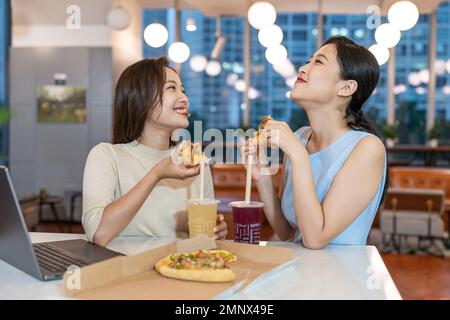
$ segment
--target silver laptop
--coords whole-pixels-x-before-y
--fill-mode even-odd
[[[0,166],[0,259],[12,265],[34,277],[43,280],[48,280],[61,279],[69,267],[77,266],[80,267],[121,255],[121,254],[96,245],[84,240],[72,240],[32,244],[27,230],[23,215],[14,190],[7,167]]]

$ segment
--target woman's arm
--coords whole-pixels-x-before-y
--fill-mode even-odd
[[[137,213],[156,185],[161,179],[168,178],[173,178],[184,179],[198,174],[199,166],[188,168],[182,165],[178,165],[173,163],[170,157],[161,161],[156,165],[129,191],[124,195],[118,199],[114,200],[114,194],[117,183],[117,177],[113,157],[107,150],[106,144],[102,146],[97,146],[93,149],[88,157],[86,164],[83,185],[83,198],[85,202],[83,205],[83,225],[90,240],[99,245],[104,246],[117,236],[131,221]]]
[[[292,164],[294,204],[299,228],[305,246],[314,249],[319,249],[325,246],[348,227],[369,204],[377,192],[384,173],[385,150],[381,141],[373,135],[362,139],[354,149],[334,179],[324,199],[322,205],[317,197],[313,180],[308,154],[305,148],[299,148],[291,158]]]
[[[93,242],[101,246],[104,246],[117,236],[131,221],[139,210],[160,179],[157,172],[156,167],[155,167],[147,173],[130,191],[120,198],[110,203],[105,207],[99,224],[93,238]]]

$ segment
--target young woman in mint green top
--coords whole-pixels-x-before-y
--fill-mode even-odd
[[[265,127],[268,145],[273,148],[279,147],[286,156],[284,164],[284,176],[281,200],[275,193],[271,177],[263,174],[264,167],[258,162],[251,171],[264,205],[264,211],[269,222],[280,239],[285,240],[302,241],[305,246],[312,249],[319,249],[329,244],[352,245],[365,245],[374,218],[381,201],[387,185],[387,165],[385,148],[372,126],[364,117],[362,106],[372,93],[378,82],[380,70],[375,57],[365,48],[344,37],[329,38],[325,43],[299,71],[298,78],[291,93],[291,99],[302,107],[307,114],[311,126],[301,128],[294,133],[286,123],[273,120],[268,122]],[[244,156],[251,154],[256,155],[256,148],[249,140],[242,148]],[[256,157],[261,160],[262,155]]]

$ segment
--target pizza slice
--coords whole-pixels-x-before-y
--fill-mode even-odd
[[[227,282],[235,280],[235,273],[229,268],[228,264],[237,260],[236,254],[225,250],[199,250],[193,252],[172,254],[158,261],[154,267],[157,272],[166,277],[183,280],[206,282]]]
[[[178,149],[178,158],[182,164],[186,165],[195,166],[199,164],[203,155],[201,148],[200,143],[192,143],[188,141],[184,140],[181,143],[180,147]]]
[[[264,129],[265,126],[268,121],[273,120],[273,118],[269,115],[267,116],[265,116],[263,117],[261,123],[260,121],[259,129]]]

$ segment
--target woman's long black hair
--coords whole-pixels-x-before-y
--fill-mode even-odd
[[[375,135],[381,140],[380,135],[376,129],[365,116],[363,110],[363,105],[370,96],[376,87],[379,79],[380,71],[379,65],[375,57],[369,50],[346,37],[342,36],[330,37],[323,45],[331,44],[335,46],[336,50],[337,59],[340,66],[341,74],[341,79],[346,80],[355,80],[358,84],[357,89],[352,96],[351,100],[346,109],[345,118],[349,127],[353,129],[367,132]],[[389,183],[389,171],[387,164],[385,173],[386,179],[380,204],[383,202]]]

